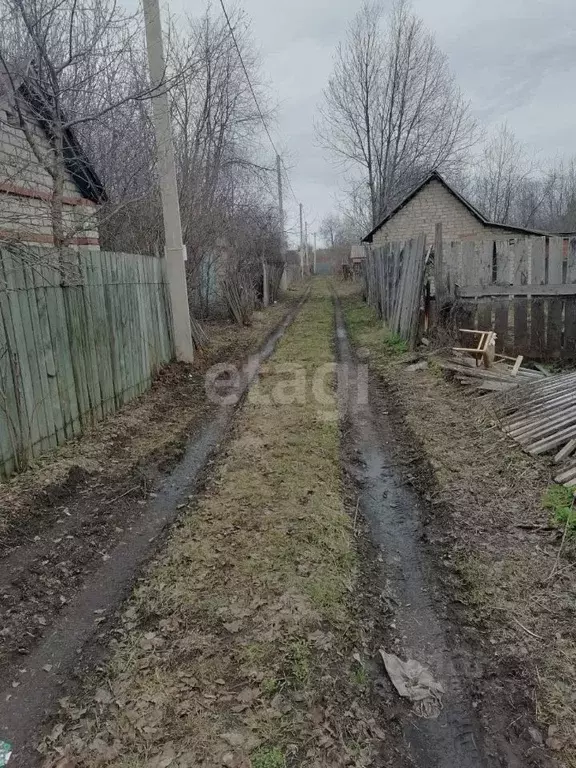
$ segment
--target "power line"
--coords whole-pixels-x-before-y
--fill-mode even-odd
[[[243,59],[239,45],[227,11],[223,0],[219,0],[225,18],[244,73],[259,115],[270,143],[276,155],[280,156],[281,162],[284,168],[288,185],[296,203],[299,203],[292,186],[285,163],[273,140],[257,98],[256,93],[252,85],[248,71]]]
[[[228,14],[223,0],[219,0],[223,12],[236,50],[242,67],[259,115],[264,127],[269,140],[276,154],[279,154],[268,128],[254,89],[251,82],[247,68],[245,64]]]
[[[283,166],[286,173],[286,177],[290,190],[295,201],[298,205],[299,202],[297,198],[293,189],[287,169],[283,160],[281,156],[281,161]]]

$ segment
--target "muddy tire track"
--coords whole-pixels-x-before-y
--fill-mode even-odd
[[[396,607],[394,624],[397,641],[396,647],[384,649],[402,657],[415,659],[431,670],[433,677],[444,685],[443,709],[437,719],[420,719],[407,709],[403,724],[404,736],[416,765],[422,768],[492,768],[502,764],[519,767],[524,764],[511,754],[500,754],[483,731],[469,694],[465,656],[452,646],[450,631],[440,614],[434,576],[422,544],[424,509],[416,492],[405,482],[397,459],[392,427],[387,415],[387,405],[371,383],[364,398],[357,396],[362,390],[357,361],[349,343],[341,307],[336,297],[335,304],[337,358],[347,371],[347,375],[339,374],[339,398],[343,422],[348,428],[346,438],[350,454],[355,456],[352,472],[359,487],[359,508],[368,524],[373,544],[382,552],[381,583]]]

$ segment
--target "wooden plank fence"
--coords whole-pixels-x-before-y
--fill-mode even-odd
[[[435,259],[440,256],[436,263],[436,297],[442,301],[458,299],[470,313],[475,327],[495,330],[497,334],[497,350],[512,354],[521,354],[538,359],[576,359],[576,239],[551,236],[479,241],[449,242],[436,243]]]
[[[379,246],[366,246],[365,276],[365,291],[368,303],[376,309],[389,329],[410,344],[414,342],[418,327],[418,321],[423,284],[425,264],[425,235],[405,242],[394,242]]]
[[[0,251],[0,479],[26,466],[30,459],[54,448],[145,391],[158,368],[173,358],[173,344],[163,261],[149,256],[89,251],[66,256],[63,264],[54,265],[53,257],[37,248],[22,254]]]

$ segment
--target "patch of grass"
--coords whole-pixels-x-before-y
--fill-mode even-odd
[[[270,677],[263,680],[261,686],[262,693],[267,696],[271,697],[281,689],[283,685],[282,681]]]
[[[245,645],[242,650],[241,654],[247,663],[261,665],[264,663],[269,649],[261,643],[253,642]]]
[[[288,675],[295,688],[304,689],[308,683],[310,675],[310,650],[307,643],[301,639],[292,643],[289,649],[287,661],[288,663]]]
[[[368,347],[378,362],[384,362],[407,352],[407,343],[396,334],[392,333],[382,322],[375,310],[363,302],[360,296],[345,297],[342,303],[347,325],[354,347]]]
[[[357,664],[352,670],[351,675],[352,675],[352,679],[355,685],[361,688],[365,688],[369,681],[369,676],[367,671],[365,667],[361,664]]]
[[[497,582],[489,563],[477,556],[469,555],[463,555],[455,560],[454,567],[462,582],[462,592],[461,599],[473,609],[477,619],[484,619],[491,615],[494,607],[494,587]]]
[[[256,751],[251,758],[252,768],[285,768],[286,764],[286,760],[283,751],[276,747],[265,747]]]
[[[321,610],[324,615],[329,617],[335,622],[337,622],[342,608],[342,593],[340,584],[334,584],[329,581],[328,574],[316,574],[315,578],[310,580],[306,587],[306,591],[314,605]]]
[[[357,759],[361,757],[363,749],[362,745],[360,743],[352,741],[347,742],[347,746],[352,755]]]
[[[430,374],[436,378],[440,379],[444,379],[444,372],[441,366],[438,361],[433,356],[428,359],[428,367],[427,369]]]
[[[574,493],[576,489],[572,487],[566,487],[562,485],[554,484],[548,487],[544,493],[542,502],[544,509],[550,510],[551,522],[557,524],[563,527],[567,526],[569,532],[573,535],[576,530],[576,511],[574,507],[575,501]]]
[[[396,334],[390,334],[389,339],[389,345],[394,353],[395,354],[403,354],[408,351],[408,347],[407,342],[402,339]]]

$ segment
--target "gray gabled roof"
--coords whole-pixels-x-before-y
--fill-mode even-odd
[[[520,233],[518,234],[544,235],[547,233],[537,230],[531,229],[493,222],[489,220],[474,206],[464,197],[453,188],[437,171],[433,171],[421,182],[377,225],[372,230],[361,242],[372,243],[373,235],[395,215],[430,182],[435,180],[442,184],[447,191],[451,194],[481,223],[485,226]]]

